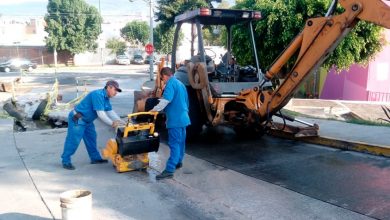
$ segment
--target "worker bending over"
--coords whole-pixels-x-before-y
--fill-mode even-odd
[[[117,92],[121,92],[118,82],[111,80],[106,83],[105,88],[92,91],[68,114],[68,128],[63,151],[61,158],[62,158],[62,167],[69,170],[74,170],[75,168],[71,162],[71,157],[76,151],[80,143],[81,139],[83,139],[92,165],[93,164],[107,163],[109,161],[102,159],[102,158],[97,148],[97,135],[93,121],[98,117],[105,123],[115,128],[124,123],[120,118],[113,110],[109,99],[116,96]]]

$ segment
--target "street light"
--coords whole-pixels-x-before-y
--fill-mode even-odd
[[[103,39],[102,38],[102,26],[103,18],[101,12],[101,7],[100,0],[99,0],[99,4],[98,2],[99,8],[99,13],[102,19],[100,23],[99,30],[100,34],[99,32],[98,43],[100,49],[100,53],[101,65],[104,66],[104,61],[103,48],[105,48],[105,43]]]
[[[149,2],[150,10],[150,44],[154,45],[153,44],[153,40],[154,42],[153,35],[153,0],[144,0],[142,1]],[[149,56],[150,58],[149,62],[150,66],[149,68],[150,72],[150,79],[152,82],[154,78],[153,76],[154,72],[153,67],[154,53],[153,50]],[[129,2],[133,2],[136,0],[129,0]]]

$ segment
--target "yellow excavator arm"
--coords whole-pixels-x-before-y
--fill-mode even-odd
[[[267,80],[273,79],[281,70],[284,65],[289,61],[292,56],[298,52],[298,56],[292,69],[288,71],[281,85],[275,91],[261,91],[261,86],[245,90],[236,98],[250,109],[256,111],[261,120],[263,121],[286,105],[298,87],[309,74],[317,69],[350,30],[361,20],[372,22],[383,27],[390,29],[390,7],[381,0],[339,0],[338,2],[345,10],[342,14],[331,16],[332,15],[310,19],[306,23],[304,28],[279,57],[265,74]]]

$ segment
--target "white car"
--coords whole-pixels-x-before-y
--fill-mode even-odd
[[[130,60],[128,56],[124,55],[118,55],[116,58],[116,63],[120,65],[128,65],[130,64]]]

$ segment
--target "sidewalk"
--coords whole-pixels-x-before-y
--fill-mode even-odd
[[[305,99],[291,99],[284,109],[285,109],[305,115],[294,117],[310,123],[319,125],[319,138],[307,138],[305,141],[309,143],[322,144],[336,148],[369,153],[369,154],[390,156],[390,126],[379,126],[363,124],[350,123],[346,122],[350,120],[361,121],[366,121],[390,125],[388,122],[378,119],[389,119],[383,109],[384,105],[388,109],[389,103],[353,101],[335,100]],[[301,126],[303,125],[295,122],[287,122],[293,125]],[[280,122],[283,120],[274,116],[274,120]]]
[[[0,192],[3,196],[0,200],[0,219],[14,220],[19,219],[61,219],[61,213],[59,195],[66,190],[82,188],[92,191],[93,202],[93,219],[230,219],[354,219],[370,219],[370,218],[294,192],[281,187],[228,170],[187,155],[184,167],[176,173],[174,179],[156,182],[155,175],[162,170],[169,150],[163,142],[158,153],[151,153],[151,168],[146,172],[133,172],[118,174],[110,164],[90,165],[86,153],[85,148],[82,143],[73,158],[73,162],[76,167],[75,171],[64,170],[60,163],[60,155],[62,151],[62,144],[66,134],[66,129],[58,129],[13,133],[11,120],[1,120],[0,135],[3,141],[0,148],[2,152],[0,163],[1,178],[0,183]],[[97,124],[98,132],[98,143],[105,143],[113,134],[107,127]],[[359,131],[355,130],[355,135],[360,136]]]
[[[388,119],[385,113],[382,108],[382,106],[390,107],[390,103],[381,102],[359,101],[334,100],[312,99],[300,99],[294,98],[283,108],[292,111],[298,112],[305,115],[314,117],[316,118],[329,119],[329,118],[343,121],[353,119],[358,119],[370,121],[375,122],[380,122],[387,123],[377,119],[380,118]]]
[[[97,65],[89,66],[61,66],[56,68],[54,67],[39,67],[31,72],[32,73],[27,73],[25,74],[45,73],[66,72],[89,72],[87,71],[94,72],[105,72],[109,71],[110,73],[114,73],[117,71],[121,71],[125,70],[131,71],[128,73],[149,73],[149,68],[150,68],[149,64],[135,65],[136,64],[126,65],[118,65],[112,64],[114,65],[106,65],[100,66],[102,65],[95,66]],[[154,71],[155,73],[157,69],[157,65],[154,65]]]
[[[2,141],[1,145],[0,164],[0,174],[1,172],[0,189],[1,196],[0,205],[0,219],[32,219],[38,217],[46,217],[51,218],[50,212],[42,201],[40,196],[37,192],[34,183],[31,178],[30,173],[26,171],[25,164],[21,157],[16,146],[15,140],[13,136],[13,120],[6,120],[2,119],[0,122],[0,138]]]

